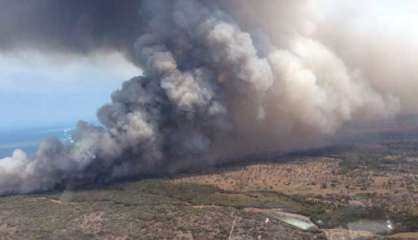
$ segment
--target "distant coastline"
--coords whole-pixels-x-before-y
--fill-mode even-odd
[[[58,125],[46,127],[38,127],[15,129],[0,129],[0,159],[11,156],[16,149],[20,149],[24,151],[29,155],[34,155],[40,143],[44,140],[49,137],[56,137],[60,139],[65,142],[71,141],[71,132],[76,124],[64,124],[62,125]]]

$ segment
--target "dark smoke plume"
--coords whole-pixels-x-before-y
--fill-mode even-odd
[[[112,95],[112,102],[99,110],[98,117],[104,127],[97,127],[81,122],[74,134],[75,143],[68,146],[53,138],[42,143],[35,157],[31,158],[18,149],[12,157],[0,161],[0,193],[25,193],[70,185],[108,181],[147,174],[172,172],[179,168],[195,165],[207,165],[218,159],[254,152],[271,150],[284,151],[311,147],[337,132],[345,123],[362,118],[372,119],[390,117],[402,111],[403,101],[401,92],[387,91],[387,84],[376,85],[378,79],[368,78],[367,70],[351,63],[348,56],[340,57],[326,41],[316,35],[319,24],[316,1],[304,0],[289,1],[273,0],[252,1],[248,0],[207,1],[191,0],[147,0],[139,8],[144,22],[140,22],[141,35],[135,41],[133,55],[144,71],[144,75],[131,79]]]
[[[68,52],[81,54],[85,54],[95,50],[107,49],[127,51],[131,49],[132,44],[138,36],[140,31],[141,23],[139,12],[139,0],[66,0],[62,1],[52,0],[0,0],[0,51],[9,51],[18,50],[24,48],[33,48],[40,49],[44,51],[51,51]]]

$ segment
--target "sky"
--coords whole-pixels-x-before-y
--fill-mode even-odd
[[[392,0],[344,0],[340,1],[330,0],[324,0],[323,3],[325,9],[327,9],[325,14],[336,18],[343,18],[361,30],[380,32],[392,32],[410,36],[411,37],[418,37],[418,31],[416,27],[418,23],[418,1],[414,0],[404,0],[400,1]]]
[[[124,57],[125,55],[116,50],[95,52],[83,55],[77,54],[71,55],[71,49],[67,49],[63,53],[59,51],[45,51],[45,47],[36,42],[34,46],[12,51],[0,51],[0,129],[10,129],[75,123],[77,120],[96,121],[96,112],[97,108],[109,101],[111,92],[118,88],[122,82],[142,73],[141,70]],[[363,31],[391,31],[403,38],[407,36],[418,39],[418,30],[411,30],[413,26],[418,26],[418,3],[414,0],[405,0],[401,1],[389,0],[345,1],[324,0],[325,17],[341,18]],[[12,29],[14,25],[13,18],[7,27]],[[94,22],[99,25],[100,19]],[[116,34],[112,32],[113,39]],[[5,26],[0,24],[0,28]],[[63,40],[58,38],[58,42]],[[122,21],[121,25],[126,23]]]
[[[53,55],[49,54],[46,56],[41,53],[33,51],[27,51],[20,53],[0,54],[0,107],[1,111],[0,124],[0,130],[5,129],[39,127],[51,125],[64,125],[73,124],[78,120],[84,120],[94,122],[96,118],[95,113],[99,107],[110,100],[111,92],[118,88],[122,82],[127,80],[134,76],[141,74],[141,70],[124,58],[122,54],[114,52],[85,56]]]

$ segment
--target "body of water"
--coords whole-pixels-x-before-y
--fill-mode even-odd
[[[60,139],[65,142],[71,142],[71,133],[74,126],[56,126],[54,127],[32,128],[25,129],[11,130],[0,130],[0,159],[11,156],[15,149],[20,149],[24,151],[29,155],[34,155],[38,147],[41,142],[49,137],[56,137]]]

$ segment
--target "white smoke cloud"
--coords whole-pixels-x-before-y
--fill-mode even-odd
[[[49,140],[42,144],[35,159],[30,158],[20,151],[0,162],[0,193],[23,193],[85,183],[103,182],[145,174],[164,173],[188,166],[209,164],[217,159],[258,151],[272,150],[281,151],[313,147],[323,139],[336,133],[345,123],[361,118],[379,118],[390,117],[402,111],[407,102],[398,90],[389,86],[399,79],[408,83],[405,73],[392,70],[393,74],[380,78],[387,70],[377,71],[378,67],[383,68],[390,60],[376,62],[370,65],[363,61],[371,49],[358,38],[350,39],[348,46],[352,47],[353,51],[341,53],[348,39],[335,37],[337,31],[325,32],[321,20],[322,16],[314,2],[309,0],[285,1],[264,0],[259,2],[230,0],[219,2],[193,0],[153,1],[144,1],[144,15],[150,12],[144,34],[137,39],[135,46],[137,59],[142,65],[144,76],[131,79],[112,95],[112,102],[99,110],[98,117],[104,127],[95,127],[81,122],[74,135],[75,145],[65,146],[57,140]],[[404,69],[402,62],[391,65]],[[376,56],[385,49],[376,48]],[[418,76],[415,71],[411,71],[412,77]]]

